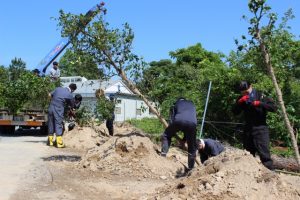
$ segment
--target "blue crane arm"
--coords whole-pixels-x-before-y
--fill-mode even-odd
[[[62,52],[70,43],[70,42],[69,38],[62,38],[60,42],[56,45],[51,50],[46,56],[38,65],[36,69],[45,74],[48,67]],[[99,13],[104,5],[103,1],[102,3],[98,4],[92,8],[85,14],[85,19],[87,19],[79,24],[79,25],[82,30],[98,13]],[[75,33],[75,37],[76,36],[81,32],[79,31]],[[104,12],[106,11],[104,10],[103,10]]]
[[[46,56],[43,60],[41,60],[36,69],[38,69],[40,72],[45,73],[47,69],[48,66],[55,60],[57,56],[59,56],[62,51],[68,46],[70,42],[68,38],[63,38]]]

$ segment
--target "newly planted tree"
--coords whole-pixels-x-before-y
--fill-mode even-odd
[[[59,24],[62,28],[62,36],[69,37],[73,48],[78,51],[82,51],[91,55],[99,66],[102,66],[106,75],[110,76],[117,75],[121,78],[128,88],[130,88],[134,94],[140,96],[147,105],[151,112],[155,113],[162,123],[167,127],[167,123],[158,110],[139,90],[134,83],[134,80],[140,79],[141,70],[145,67],[145,62],[138,56],[132,52],[132,45],[134,37],[133,31],[127,23],[125,23],[122,30],[111,28],[108,22],[105,21],[104,15],[107,13],[103,2],[99,8],[102,12],[97,15],[95,20],[84,28],[79,25],[86,21],[86,17],[83,15],[75,15],[61,11],[60,10]],[[77,35],[79,28],[81,34]]]

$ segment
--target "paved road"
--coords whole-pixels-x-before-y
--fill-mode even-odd
[[[0,135],[0,199],[3,200],[9,199],[10,195],[11,195],[15,192],[17,188],[22,182],[22,178],[30,169],[34,162],[39,161],[46,153],[48,148],[45,144],[46,136],[23,136],[19,134],[15,137],[11,137]]]

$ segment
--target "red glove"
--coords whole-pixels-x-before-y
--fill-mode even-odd
[[[261,102],[257,100],[255,101],[253,101],[252,104],[253,106],[257,107],[261,105]]]
[[[245,95],[241,97],[238,101],[239,104],[245,103],[249,98],[249,95]]]

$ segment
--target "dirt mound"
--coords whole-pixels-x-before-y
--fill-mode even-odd
[[[246,151],[230,149],[217,156],[212,158],[205,162],[205,165],[195,169],[186,177],[178,179],[173,183],[159,189],[156,196],[157,199],[237,199],[299,199],[300,197],[300,190],[291,184],[282,180],[278,174],[267,169],[255,158]]]
[[[77,150],[88,150],[95,147],[100,145],[107,141],[110,137],[107,129],[105,123],[99,124],[101,125],[90,127],[82,127],[76,126],[73,130],[65,132],[63,138],[64,136],[64,141],[67,147],[73,148]],[[135,130],[135,128],[129,124],[125,122],[123,123],[116,123],[114,129],[114,133],[115,135],[127,133]]]
[[[183,173],[184,167],[182,163],[177,160],[178,162],[174,161],[175,157],[170,154],[167,159],[158,155],[158,147],[150,141],[151,140],[139,131],[135,131],[125,134],[117,134],[109,139],[105,143],[90,150],[88,152],[82,159],[81,164],[84,168],[88,168],[94,171],[101,171],[110,172],[110,173],[142,178],[174,179],[177,174]]]
[[[156,191],[144,195],[145,199],[234,199],[248,199],[252,200],[263,199],[300,199],[300,190],[296,186],[299,180],[291,181],[289,177],[277,174],[265,168],[260,162],[258,158],[255,158],[247,152],[233,148],[229,148],[218,156],[213,157],[206,161],[204,165],[199,165],[187,175],[184,172],[187,161],[187,155],[176,148],[171,148],[166,159],[158,154],[160,148],[155,144],[142,132],[127,124],[119,124],[115,126],[115,136],[108,136],[105,124],[92,128],[75,129],[65,135],[65,140],[68,145],[75,148],[88,150],[77,166],[82,169],[87,169],[94,172],[98,172],[104,176],[117,177],[124,180],[129,180],[140,183],[145,180],[152,181],[157,181],[168,184],[162,187],[158,185]]]
[[[79,150],[87,150],[92,148],[105,142],[108,134],[106,128],[104,124],[98,126],[97,129],[89,127],[80,127],[76,126],[73,130],[66,132],[63,137],[64,137],[64,141],[67,147],[73,148]]]

